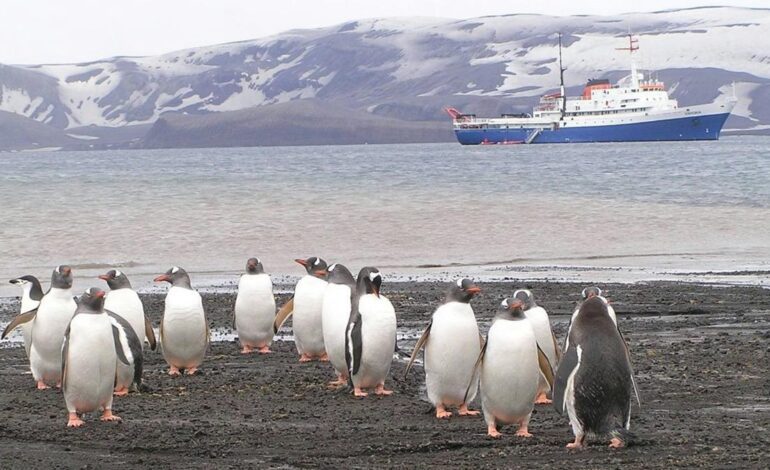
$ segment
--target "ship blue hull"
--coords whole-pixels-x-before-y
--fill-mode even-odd
[[[455,129],[456,137],[461,144],[468,145],[508,143],[573,143],[598,142],[668,141],[717,140],[729,113],[689,116],[680,118],[627,124],[587,127],[563,127],[556,129],[545,129],[535,135],[536,130],[532,128],[484,129]]]

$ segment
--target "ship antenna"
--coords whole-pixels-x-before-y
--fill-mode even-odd
[[[633,58],[633,53],[639,49],[638,41],[629,30],[627,36],[629,40],[629,47],[625,48],[616,48],[616,50],[628,50],[630,54],[631,60],[631,84],[633,89],[638,89],[639,87],[636,64]]]
[[[563,67],[562,56],[562,35],[560,31],[558,34],[559,57],[560,79],[560,91],[562,102],[560,112],[561,110],[561,120],[565,120],[564,119],[566,112],[566,97],[564,79],[564,72],[567,69]]]

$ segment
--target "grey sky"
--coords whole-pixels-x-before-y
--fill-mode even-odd
[[[3,0],[0,12],[0,63],[21,64],[79,62],[120,55],[153,55],[184,48],[257,38],[295,28],[309,28],[332,25],[353,19],[377,17],[410,16],[461,18],[514,13],[538,13],[560,15],[587,14],[615,14],[633,11],[652,11],[675,8],[686,8],[708,4],[707,0],[647,0],[643,2],[595,0],[362,0],[208,0]],[[733,6],[770,7],[769,0],[723,0],[720,4]]]

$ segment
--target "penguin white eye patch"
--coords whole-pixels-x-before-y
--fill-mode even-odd
[[[179,270],[179,268],[175,266],[171,269],[171,273],[174,274],[178,272]]]

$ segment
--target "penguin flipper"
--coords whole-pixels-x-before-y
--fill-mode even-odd
[[[62,377],[61,381],[62,385],[62,390],[66,392],[67,379],[66,381],[67,373],[66,375],[67,368],[68,350],[69,344],[70,330],[70,326],[68,325],[64,335],[64,339],[62,347]]]
[[[554,385],[554,374],[553,367],[542,349],[539,344],[537,344],[538,362],[539,368],[541,373],[552,390]]]
[[[294,298],[292,297],[278,312],[275,318],[273,328],[275,333],[277,333],[283,324],[293,312],[294,308]]]
[[[143,369],[143,363],[142,346],[141,341],[129,323],[124,318],[109,310],[105,310],[110,317],[113,325],[113,335],[116,327],[118,330],[118,334],[124,334],[131,354],[131,361],[128,360],[122,347],[122,342],[118,341],[120,348],[120,353],[118,353],[118,348],[116,344],[116,352],[119,358],[122,352],[126,361],[120,360],[130,366],[133,361],[134,373],[132,383],[136,384],[138,390],[140,386]],[[154,342],[154,336],[151,342],[151,347]],[[146,315],[145,317],[146,321],[145,326],[148,324]]]
[[[2,332],[2,336],[0,336],[0,339],[4,339],[11,331],[17,327],[34,319],[37,313],[37,308],[29,311],[15,316]]]
[[[130,366],[128,359],[127,359],[120,340],[120,331],[118,327],[113,324],[112,327],[113,339],[115,344],[115,348],[118,360],[119,360],[126,365]]]
[[[555,408],[559,414],[563,414],[565,410],[565,403],[567,383],[569,378],[578,365],[579,360],[577,351],[577,347],[573,344],[568,348],[559,364],[552,389],[553,391],[552,401]]]
[[[362,355],[362,317],[357,310],[351,317],[351,319],[346,330],[345,356],[349,374],[347,374],[352,385],[352,376],[359,372]]]
[[[468,397],[470,394],[471,389],[476,381],[477,372],[479,368],[483,361],[487,347],[488,342],[484,340],[483,336],[481,337],[482,345],[480,353],[474,365],[471,376],[471,381],[467,388],[464,396],[463,403],[467,403]]]
[[[560,347],[559,347],[557,339],[553,330],[551,330],[551,334],[556,358],[557,365],[560,360],[562,356],[562,352]]]
[[[633,367],[631,363],[630,352],[628,345],[618,325],[618,332],[623,343],[625,351],[626,357],[630,372],[630,377],[636,399],[639,406],[641,409],[641,403],[639,394],[634,375]]]
[[[144,316],[145,322],[145,335],[149,343],[151,350],[155,351],[157,346],[157,342],[152,325],[151,321],[147,315]]]
[[[409,361],[405,370],[404,377],[406,377],[411,369],[416,358],[420,350],[424,347],[427,342],[429,338],[432,325],[432,318],[422,335],[416,343]]]

